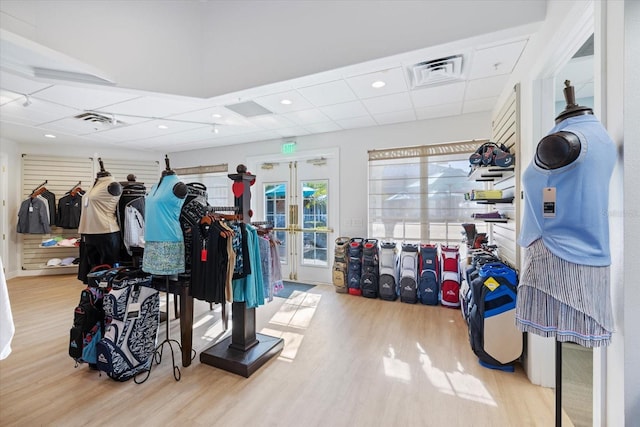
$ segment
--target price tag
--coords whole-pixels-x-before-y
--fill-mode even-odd
[[[128,306],[127,310],[126,319],[137,319],[140,315],[140,303],[130,303]]]
[[[545,187],[543,190],[543,218],[555,218],[556,214],[556,187]]]

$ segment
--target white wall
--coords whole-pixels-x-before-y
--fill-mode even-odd
[[[6,155],[7,159],[8,192],[7,196],[8,230],[7,238],[8,252],[7,259],[2,259],[6,271],[7,279],[19,275],[21,262],[20,255],[20,238],[16,231],[17,217],[21,195],[21,154],[75,157],[83,157],[92,158],[101,157],[117,159],[128,159],[135,158],[149,160],[156,160],[164,165],[163,154],[114,148],[97,149],[96,147],[87,147],[58,143],[54,145],[34,144],[18,144],[10,140],[0,139],[0,153]],[[108,171],[108,163],[104,166]],[[42,180],[46,179],[44,172]]]
[[[406,123],[372,128],[364,128],[306,136],[297,138],[297,152],[332,147],[339,147],[340,157],[340,219],[339,232],[345,235],[367,235],[368,150],[396,147],[422,145],[476,139],[490,138],[491,122],[489,112]],[[234,172],[238,163],[246,163],[247,156],[272,155],[280,153],[281,139],[226,147],[222,147],[171,154],[173,167],[181,167],[228,163],[230,172]],[[346,220],[358,220],[362,227],[351,226],[355,222]],[[250,171],[256,175],[261,171]]]

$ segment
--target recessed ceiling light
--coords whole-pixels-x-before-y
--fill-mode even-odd
[[[377,81],[376,81],[371,84],[372,87],[378,89],[376,88],[381,88],[385,86],[387,84],[383,81],[379,81],[381,80]]]
[[[280,101],[282,103],[280,104],[287,105],[291,105],[292,103],[292,101],[288,99],[284,99]]]
[[[52,138],[56,138],[56,135],[50,134],[44,134],[44,137],[54,139]]]
[[[213,116],[211,117],[216,118],[222,118],[222,115],[220,114],[215,113],[211,115]]]
[[[161,129],[168,129],[168,126],[164,125],[158,125],[158,128]]]

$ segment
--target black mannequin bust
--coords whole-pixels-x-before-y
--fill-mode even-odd
[[[535,161],[538,166],[544,169],[550,170],[559,168],[570,164],[578,158],[581,151],[581,144],[579,139],[575,134],[568,132],[561,131],[545,136],[539,143],[536,150]],[[554,121],[558,124],[567,118],[589,114],[593,115],[593,111],[588,107],[580,106],[575,103],[575,94],[574,89],[569,80],[565,80],[564,96],[567,104],[564,111],[559,114]]]
[[[184,199],[187,195],[188,189],[186,184],[182,182],[179,182],[174,185],[173,190],[174,195],[180,199]],[[170,168],[170,164],[169,159],[167,155],[165,155],[165,166],[166,164],[165,170],[162,171],[162,177],[163,177],[171,175],[175,175],[175,171]]]
[[[113,196],[118,196],[122,194],[122,185],[117,182],[112,182],[107,187],[109,194]],[[103,162],[101,158],[97,158],[100,166],[100,170],[96,176],[96,183],[99,178],[107,177],[111,176],[110,172],[105,170]]]

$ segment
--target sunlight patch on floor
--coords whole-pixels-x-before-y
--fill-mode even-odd
[[[383,356],[383,365],[385,374],[387,377],[396,379],[406,383],[409,383],[411,380],[411,375],[410,368],[409,364],[401,360],[396,358],[395,349],[390,345],[387,350],[387,355]]]
[[[284,347],[277,359],[288,362],[292,362],[295,358],[301,346],[304,336],[304,332],[309,326],[318,306],[321,295],[300,291],[294,291],[281,306],[279,310],[273,315],[269,322],[269,326],[262,329],[260,332],[264,334],[284,339]]]
[[[416,343],[423,371],[434,387],[444,394],[453,395],[465,399],[492,406],[498,406],[484,385],[481,380],[465,372],[462,364],[458,362],[456,367],[457,371],[447,372],[434,366],[431,360],[426,352],[419,343]]]

